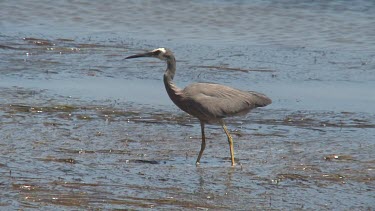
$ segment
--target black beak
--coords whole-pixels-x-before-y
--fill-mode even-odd
[[[146,53],[138,54],[126,57],[125,59],[129,59],[143,57],[150,57],[154,56],[154,52],[148,52]]]

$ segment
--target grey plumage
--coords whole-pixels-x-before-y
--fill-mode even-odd
[[[219,84],[203,83],[196,83],[186,87],[186,88],[182,90],[183,96],[182,101],[184,105],[188,105],[183,110],[190,114],[199,118],[199,119],[208,123],[227,117],[238,115],[242,115],[248,113],[251,109],[267,105],[271,103],[270,99],[262,94],[255,92],[247,92],[243,91]]]
[[[201,124],[202,140],[201,149],[196,162],[198,164],[205,148],[205,142],[204,125],[207,123],[220,123],[227,135],[230,147],[232,166],[235,166],[234,159],[233,141],[224,123],[223,118],[233,116],[246,114],[252,109],[258,107],[263,107],[272,103],[271,99],[260,93],[252,91],[244,91],[218,84],[210,83],[195,83],[188,86],[183,89],[178,88],[173,81],[176,69],[176,63],[174,55],[169,49],[163,48],[159,48],[149,52],[126,57],[128,59],[142,57],[153,57],[158,58],[167,62],[167,68],[164,74],[164,83],[168,94],[172,101],[181,109],[191,115],[199,119]]]

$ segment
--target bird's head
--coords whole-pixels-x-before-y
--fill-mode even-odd
[[[158,48],[149,52],[138,54],[126,57],[125,59],[137,58],[142,57],[150,57],[157,58],[161,60],[167,60],[171,58],[174,58],[172,53],[169,49],[165,48]]]

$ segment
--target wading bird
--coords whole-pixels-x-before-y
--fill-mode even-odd
[[[182,110],[200,120],[201,132],[202,137],[201,148],[196,163],[198,166],[206,145],[204,129],[206,123],[219,123],[222,127],[227,136],[229,143],[232,167],[235,165],[234,157],[233,140],[224,122],[223,118],[231,116],[247,114],[251,109],[258,107],[263,107],[272,103],[271,99],[264,95],[253,91],[244,91],[218,84],[210,83],[194,83],[182,89],[176,86],[173,80],[176,70],[176,61],[172,52],[166,48],[158,48],[146,53],[138,54],[127,57],[124,59],[129,59],[143,57],[151,57],[166,61],[167,65],[167,68],[164,74],[164,82],[166,90],[171,100]]]

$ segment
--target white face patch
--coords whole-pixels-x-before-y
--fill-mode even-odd
[[[164,48],[158,48],[156,49],[155,49],[151,52],[160,51],[164,53],[166,53],[166,49]]]

